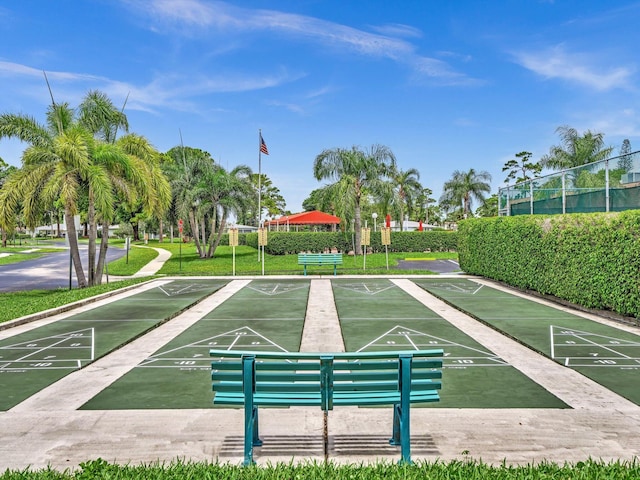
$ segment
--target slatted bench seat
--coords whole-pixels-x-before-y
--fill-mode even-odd
[[[389,443],[401,447],[401,462],[411,463],[410,440],[410,403],[439,402],[439,394],[443,351],[439,349],[397,352],[323,353],[256,352],[225,350],[210,350],[212,374],[213,403],[221,405],[244,406],[244,465],[253,463],[253,447],[262,445],[258,432],[258,407],[316,406],[322,408],[324,419],[324,444],[326,458],[328,445],[327,414],[335,406],[370,406],[393,405],[392,435]]]
[[[298,253],[298,265],[304,265],[304,274],[306,277],[307,271],[307,265],[315,265],[319,266],[328,265],[333,265],[334,269],[334,276],[337,276],[337,265],[342,265],[342,253]]]

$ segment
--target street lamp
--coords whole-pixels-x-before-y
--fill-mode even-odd
[[[375,212],[373,212],[372,215],[372,217],[374,221],[374,232],[377,231],[376,228],[376,220],[378,216],[379,215]]]

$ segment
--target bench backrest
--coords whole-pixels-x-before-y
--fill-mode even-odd
[[[329,264],[342,264],[342,253],[298,253],[298,264],[307,263],[313,263],[318,264],[322,263]]]
[[[398,403],[399,395],[404,391],[405,396],[412,392],[431,392],[442,387],[440,383],[443,351],[439,349],[398,352],[322,353],[258,352],[211,350],[213,390],[227,397],[231,396],[241,403],[241,395],[259,395],[264,399],[268,397],[270,404],[319,406],[324,410],[331,410],[334,404],[343,405],[381,405]]]

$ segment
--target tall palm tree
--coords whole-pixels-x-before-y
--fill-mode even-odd
[[[368,192],[375,192],[381,188],[384,179],[388,177],[395,168],[396,162],[394,154],[388,147],[380,145],[373,145],[371,149],[363,151],[354,146],[350,149],[337,148],[325,150],[316,157],[313,168],[315,179],[320,180],[330,180],[334,182],[327,186],[331,191],[336,204],[352,210],[353,214],[355,233],[355,254],[361,254],[361,201]]]
[[[252,171],[247,165],[238,165],[229,172],[217,163],[201,180],[198,185],[197,194],[200,199],[203,210],[208,212],[209,222],[211,226],[207,242],[208,246],[206,257],[212,258],[219,244],[226,225],[227,219],[230,213],[236,213],[247,207],[251,200],[253,189],[251,182]]]
[[[405,207],[410,210],[413,202],[420,193],[422,186],[419,181],[420,175],[418,169],[411,168],[405,171],[398,169],[394,169],[390,176],[390,181],[394,194],[394,202],[397,206],[400,219],[401,231],[402,229]]]
[[[8,231],[14,228],[16,217],[20,209],[24,214],[25,221],[27,228],[35,228],[43,212],[50,208],[57,199],[62,200],[72,263],[74,267],[79,288],[87,286],[87,282],[81,262],[74,219],[78,211],[78,200],[85,184],[96,185],[98,193],[97,202],[102,206],[108,204],[108,198],[103,197],[104,190],[98,186],[104,179],[102,172],[93,168],[91,157],[95,148],[94,139],[88,131],[73,121],[73,112],[67,104],[54,104],[47,110],[47,125],[42,125],[33,118],[25,115],[6,114],[0,115],[0,138],[16,138],[29,145],[22,154],[23,167],[18,170],[7,179],[0,192],[0,226]]]
[[[107,150],[113,150],[112,154],[107,156],[95,156],[94,161],[106,168],[110,181],[110,186],[117,201],[141,211],[148,217],[153,216],[161,219],[171,202],[171,191],[169,183],[161,169],[159,161],[159,154],[148,141],[145,137],[135,134],[126,134],[115,141]],[[100,249],[98,260],[94,274],[96,284],[100,284],[102,275],[97,274],[103,271],[108,247],[109,229],[116,212],[112,209],[99,216],[102,226]],[[89,272],[94,264],[89,261]],[[90,238],[96,238],[94,233]]]
[[[47,112],[47,125],[41,125],[29,116],[6,114],[0,116],[0,138],[7,137],[17,138],[30,145],[22,155],[23,166],[7,183],[0,193],[0,224],[12,225],[11,216],[23,210],[28,227],[34,228],[42,213],[50,210],[58,200],[62,201],[71,255],[79,287],[100,283],[102,267],[106,257],[109,221],[113,218],[117,192],[128,190],[129,197],[140,195],[146,203],[157,197],[155,178],[128,153],[124,151],[115,139],[118,128],[126,127],[126,117],[114,107],[108,98],[98,92],[89,92],[76,112],[65,103],[61,104],[52,103]],[[86,214],[89,230],[88,280],[82,267],[73,217],[80,212],[79,199],[85,199],[88,205]],[[98,265],[96,258],[97,221],[103,221],[104,235]]]
[[[604,134],[600,133],[594,133],[588,130],[581,136],[575,129],[567,126],[560,126],[556,130],[561,139],[562,145],[552,146],[549,153],[541,158],[540,163],[543,167],[561,170],[570,168],[606,159],[610,157],[613,147],[605,147],[604,142]]]
[[[484,201],[484,193],[489,193],[491,189],[489,182],[491,181],[491,176],[487,171],[477,172],[472,168],[468,172],[454,171],[451,179],[444,184],[443,193],[440,200],[440,203],[450,207],[462,205],[463,209],[463,218],[468,218],[471,211],[472,200]]]
[[[188,220],[190,231],[200,258],[206,258],[206,247],[200,239],[201,222],[202,216],[200,206],[201,197],[198,186],[202,179],[211,174],[214,167],[213,160],[209,153],[195,148],[178,146],[171,149],[165,155],[171,160],[166,163],[165,170],[170,182],[173,198],[173,202],[179,215]]]

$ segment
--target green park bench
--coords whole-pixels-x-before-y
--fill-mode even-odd
[[[244,406],[244,465],[253,463],[253,447],[262,445],[258,430],[258,407],[320,406],[324,415],[324,452],[327,459],[328,443],[327,414],[335,406],[370,406],[393,405],[392,435],[389,441],[390,445],[399,445],[401,449],[401,462],[411,463],[410,436],[410,403],[439,402],[438,390],[441,386],[443,350],[439,349],[395,352],[391,351],[348,353],[302,353],[219,350],[210,350],[212,374],[213,403],[221,405]]]
[[[342,265],[342,253],[298,253],[298,265],[304,265],[304,274],[306,277],[307,271],[307,265],[316,265],[320,266],[327,265],[333,265],[334,269],[334,276],[337,275],[337,265]]]

